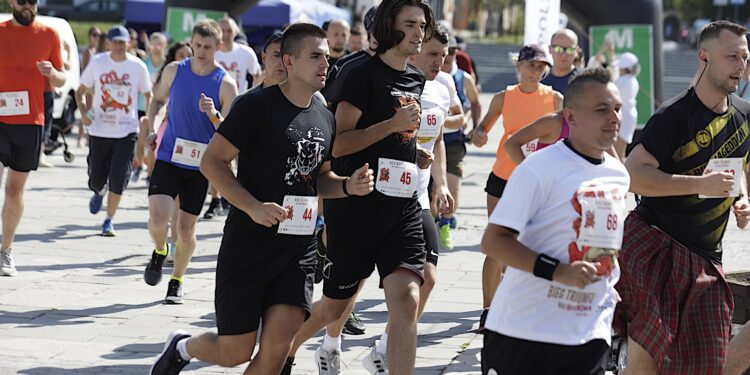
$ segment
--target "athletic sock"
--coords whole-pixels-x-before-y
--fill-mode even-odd
[[[322,349],[330,353],[336,350],[341,351],[342,340],[340,335],[337,337],[333,337],[329,336],[327,332],[326,332],[322,346]]]
[[[180,277],[179,277],[172,275],[170,279],[171,280],[176,280],[180,282],[182,284],[184,280],[184,276]]]
[[[383,332],[380,338],[381,339],[376,342],[376,346],[375,348],[378,353],[385,355],[387,351],[387,347],[388,335],[386,332]]]
[[[168,252],[168,249],[158,250],[160,249],[154,249],[154,253],[155,252],[159,255],[166,256]]]
[[[180,357],[184,360],[189,362],[192,358],[188,353],[186,346],[187,342],[188,342],[189,338],[185,338],[177,342],[176,347]]]

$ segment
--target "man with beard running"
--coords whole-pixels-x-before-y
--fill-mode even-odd
[[[5,167],[9,167],[4,192],[4,203],[2,209],[2,243],[0,247],[0,276],[15,276],[17,272],[11,249],[24,208],[23,195],[29,172],[38,168],[42,134],[45,121],[44,104],[44,92],[46,80],[53,87],[60,87],[65,83],[66,77],[64,73],[60,39],[56,31],[35,21],[37,10],[37,0],[8,0],[13,15],[12,19],[0,23],[0,50],[4,56],[0,60],[0,163],[0,181]]]

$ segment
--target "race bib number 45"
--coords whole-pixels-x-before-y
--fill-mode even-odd
[[[376,179],[376,189],[383,194],[392,197],[408,198],[412,197],[416,189],[418,177],[418,173],[416,164],[398,160],[384,158],[380,158],[378,171]]]
[[[287,210],[288,214],[287,219],[280,223],[278,229],[277,233],[281,234],[296,235],[313,235],[317,218],[318,202],[317,196],[296,196],[286,195],[283,201],[283,207]]]
[[[9,116],[26,115],[30,114],[29,97],[28,91],[18,91],[14,92],[0,92],[0,116]]]
[[[196,167],[198,167],[205,151],[208,145],[201,143],[187,140],[180,138],[176,138],[175,144],[171,160],[176,163]]]

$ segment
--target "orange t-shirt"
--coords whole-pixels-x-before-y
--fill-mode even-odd
[[[516,166],[505,150],[504,145],[508,138],[523,128],[529,125],[542,116],[555,112],[555,97],[554,90],[549,86],[539,84],[539,89],[531,93],[526,93],[522,92],[519,85],[508,86],[505,91],[502,111],[504,134],[498,146],[496,159],[493,168],[493,173],[504,180],[508,180]]]
[[[12,20],[0,23],[0,50],[4,56],[0,60],[0,123],[8,124],[37,125],[44,126],[44,108],[43,95],[47,78],[41,75],[36,67],[36,61],[50,61],[56,70],[62,70],[61,42],[56,31],[35,21],[29,26],[21,26],[14,24]],[[2,115],[7,112],[10,105],[16,105],[16,109],[9,113],[29,112],[27,114],[20,114]],[[28,104],[22,102],[28,94]]]

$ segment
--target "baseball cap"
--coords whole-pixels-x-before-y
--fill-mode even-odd
[[[111,28],[107,33],[107,39],[114,41],[131,41],[130,34],[127,29],[122,26],[118,25]]]
[[[630,52],[625,52],[618,57],[613,64],[621,68],[630,68],[637,64],[638,64],[638,59],[636,55]]]
[[[370,32],[372,27],[374,23],[377,12],[378,6],[373,6],[368,10],[364,16],[363,21],[364,26],[368,33]]]
[[[530,44],[522,47],[519,53],[517,61],[540,61],[552,66],[551,60],[547,54],[546,50],[540,46],[536,44]]]
[[[275,30],[267,39],[263,47],[264,48],[261,50],[265,52],[270,44],[281,41],[281,40],[283,36],[283,31],[279,30]]]

